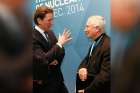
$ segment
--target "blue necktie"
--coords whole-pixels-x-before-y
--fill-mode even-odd
[[[91,47],[89,56],[91,56],[93,49],[94,51],[95,45],[95,43],[97,42],[94,41]]]

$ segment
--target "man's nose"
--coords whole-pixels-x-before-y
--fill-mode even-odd
[[[87,32],[87,28],[86,29],[85,27],[84,32]]]

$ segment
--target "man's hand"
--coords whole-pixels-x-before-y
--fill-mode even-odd
[[[67,28],[65,28],[63,33],[62,34],[61,36],[59,33],[58,43],[62,45],[62,46],[66,43],[72,39],[71,36],[71,34]]]
[[[82,80],[80,81],[85,81],[87,78],[87,73],[88,73],[86,68],[83,68],[79,69],[79,73],[78,71],[79,74],[79,78]]]
[[[48,65],[57,65],[59,63],[57,62],[59,61],[55,60],[53,61]]]
[[[84,93],[84,90],[78,90],[78,93]]]

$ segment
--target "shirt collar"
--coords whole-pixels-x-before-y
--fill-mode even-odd
[[[105,34],[103,32],[100,36],[95,39],[95,43],[96,42]]]
[[[35,28],[38,32],[39,30],[39,34],[40,32],[44,38],[48,41],[48,40],[44,32],[46,32],[38,26],[36,24]]]
[[[42,34],[44,34],[45,31],[38,26],[36,24],[35,29],[41,33]]]

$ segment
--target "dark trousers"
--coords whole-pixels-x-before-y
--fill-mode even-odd
[[[68,91],[64,83],[62,82],[53,82],[53,81],[50,83],[48,83],[44,84],[46,83],[42,84],[33,84],[33,93],[68,93]]]

